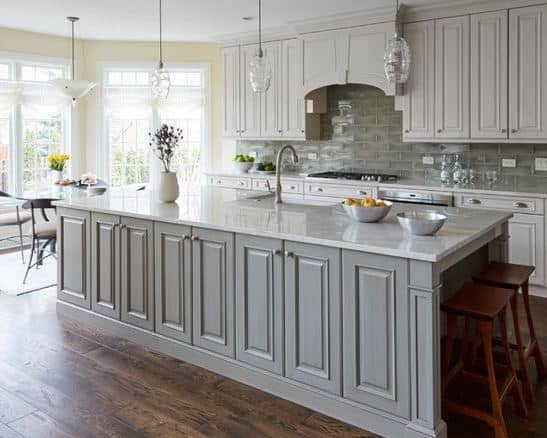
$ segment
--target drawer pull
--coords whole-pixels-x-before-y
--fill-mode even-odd
[[[318,192],[323,192],[323,188],[319,187],[317,187],[316,190]]]
[[[523,202],[516,202],[513,204],[515,208],[527,208],[529,207],[528,204],[527,204]]]
[[[296,190],[296,187],[294,186],[290,186],[290,190]]]
[[[274,255],[278,256],[282,255],[282,251],[279,249],[274,249],[273,252]]]
[[[217,184],[220,185],[222,184],[222,181],[221,180],[217,180]]]
[[[243,181],[239,181],[239,185],[242,186],[246,185],[245,184],[245,182]]]
[[[469,204],[473,204],[476,205],[481,204],[481,201],[477,199],[469,199],[468,202]]]
[[[192,236],[191,237],[191,241],[198,241],[199,239],[199,237],[194,235]]]
[[[285,251],[285,256],[288,257],[292,257],[290,258],[294,257],[294,253],[289,251]]]
[[[368,192],[363,190],[361,190],[360,189],[359,194],[363,196],[368,196]]]

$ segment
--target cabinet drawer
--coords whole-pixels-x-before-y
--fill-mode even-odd
[[[377,192],[375,188],[363,186],[354,186],[336,185],[328,184],[308,183],[306,186],[305,193],[309,195],[335,197],[341,198],[356,197],[375,197]]]
[[[538,214],[544,214],[544,201],[541,199],[518,197],[513,197],[487,196],[481,195],[477,196],[465,194],[467,195],[462,195],[456,196],[456,206],[466,208],[486,209],[507,211],[519,213]]]
[[[216,177],[212,176],[209,180],[210,185],[224,187],[233,188],[250,189],[250,179],[246,178],[238,177]]]
[[[252,190],[275,190],[275,186],[276,184],[275,179],[252,179]],[[282,191],[286,193],[294,193],[299,194],[303,192],[302,183],[297,181],[282,181]],[[267,185],[269,181],[269,186]]]

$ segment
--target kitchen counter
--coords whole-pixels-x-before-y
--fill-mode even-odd
[[[448,215],[446,223],[435,237],[413,236],[406,234],[397,222],[396,215],[399,211],[425,209],[425,206],[395,205],[389,215],[380,223],[364,224],[356,222],[346,216],[340,205],[336,204],[287,199],[283,205],[275,205],[271,196],[257,200],[251,198],[262,194],[257,192],[208,187],[204,187],[196,192],[183,194],[174,204],[163,204],[152,200],[148,191],[111,190],[102,196],[91,197],[83,195],[55,202],[55,206],[102,213],[106,213],[178,224],[271,237],[373,253],[433,262],[440,261],[509,220],[512,215],[508,213],[450,208],[436,209]]]

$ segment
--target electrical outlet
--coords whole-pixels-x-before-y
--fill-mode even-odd
[[[535,161],[535,170],[538,171],[547,171],[547,158],[536,158]]]
[[[507,168],[515,168],[516,166],[516,159],[502,159],[502,167]]]
[[[248,154],[249,156],[253,158],[257,158],[258,155],[256,151],[250,151]]]
[[[434,157],[432,156],[423,156],[422,159],[422,164],[425,165],[434,165]]]
[[[310,160],[314,160],[314,161],[318,159],[318,154],[314,152],[311,152],[307,154],[307,159]]]

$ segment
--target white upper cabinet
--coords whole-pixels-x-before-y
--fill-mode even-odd
[[[311,91],[326,86],[336,84],[345,84],[348,66],[349,38],[349,33],[345,30],[336,30],[307,34],[302,37],[303,47],[303,93],[305,95]]]
[[[546,80],[547,64],[547,5],[537,6],[509,10],[509,105],[510,111],[509,116],[510,138],[521,140],[547,139],[547,84]]]
[[[435,28],[434,21],[424,21],[405,25],[404,34],[411,49],[412,60],[410,70],[409,78],[405,86],[403,121],[403,140],[434,138],[434,92],[434,64]]]
[[[230,47],[222,50],[222,78],[223,82],[222,101],[222,136],[231,137],[239,136],[240,126],[239,120],[240,98],[240,88],[239,83],[240,71],[239,47]]]
[[[349,31],[349,64],[347,78],[347,83],[358,84],[366,84],[374,86],[381,89],[388,95],[394,95],[396,88],[387,81],[384,69],[384,53],[388,40],[392,35],[394,31],[394,23],[382,23],[354,28]]]
[[[282,69],[282,95],[281,100],[283,109],[282,114],[282,124],[283,136],[291,138],[305,138],[305,118],[304,97],[301,90],[303,78],[302,61],[302,45],[300,41],[296,39],[282,41],[282,59],[281,63]]]
[[[507,68],[508,56],[507,11],[496,11],[496,12],[471,15],[471,137],[479,139],[505,139],[509,136],[507,126],[508,120],[508,75]]]
[[[240,83],[240,137],[255,138],[260,135],[260,93],[255,93],[251,86],[249,76],[250,62],[257,53],[258,45],[254,45],[240,46],[240,75],[239,79]]]
[[[468,139],[470,135],[469,67],[469,16],[458,17],[436,20],[435,27],[436,48],[435,53],[435,136],[440,139]]]
[[[272,75],[270,87],[266,92],[260,95],[261,105],[261,125],[260,135],[263,137],[281,137],[283,134],[282,121],[282,114],[283,106],[281,101],[282,97],[281,86],[282,88],[282,69],[281,65],[282,51],[282,45],[280,41],[277,41],[263,44],[264,57],[268,60],[272,71]]]

